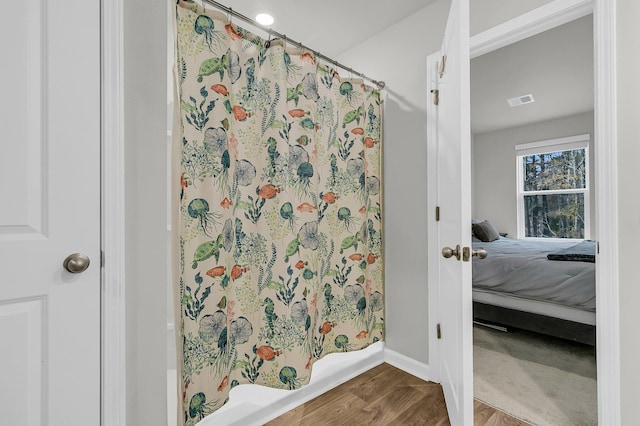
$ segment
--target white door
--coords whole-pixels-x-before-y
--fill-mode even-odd
[[[428,126],[437,126],[428,133],[436,137],[437,170],[435,174],[437,183],[437,205],[439,209],[439,219],[436,223],[437,252],[430,255],[438,258],[429,264],[438,266],[439,284],[439,320],[441,335],[439,351],[440,366],[439,373],[452,425],[473,425],[473,375],[472,316],[470,242],[471,207],[470,170],[470,123],[469,0],[453,0],[451,6],[442,48],[437,60],[437,70],[430,70],[434,78],[429,80],[437,91],[438,105],[431,110],[435,112],[436,119],[429,120]],[[441,249],[450,248],[446,259]]]
[[[3,57],[0,78],[0,259],[0,423],[8,425],[99,425],[100,415],[100,57],[100,0],[31,0],[23,2],[3,2],[0,14],[0,51]],[[83,273],[71,273],[62,268],[65,257],[76,252],[86,253],[92,263]],[[82,261],[74,260],[69,267],[81,268]]]

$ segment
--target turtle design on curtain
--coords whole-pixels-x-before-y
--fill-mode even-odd
[[[190,2],[176,6],[176,37],[174,155],[174,294],[177,324],[180,421],[192,425],[227,402],[230,389],[239,384],[254,383],[277,388],[296,389],[310,381],[313,362],[330,353],[361,349],[383,338],[384,314],[381,208],[381,94],[357,79],[341,79],[336,72],[317,63],[313,54],[286,46],[283,40],[265,40],[231,23],[225,14],[201,9]]]

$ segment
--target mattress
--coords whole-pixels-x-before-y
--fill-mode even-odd
[[[494,306],[555,318],[590,325],[596,325],[596,316],[595,312],[547,301],[542,301],[520,297],[504,293],[494,292],[489,290],[473,289],[473,301],[484,304]]]
[[[531,301],[546,302],[553,306],[565,306],[575,310],[595,312],[596,305],[595,284],[595,263],[576,261],[557,261],[547,259],[547,255],[575,246],[576,242],[541,241],[533,240],[519,240],[503,237],[493,242],[473,241],[473,249],[483,248],[489,253],[485,259],[473,258],[473,280],[474,300],[478,299],[477,295],[481,292],[498,295],[502,294]]]

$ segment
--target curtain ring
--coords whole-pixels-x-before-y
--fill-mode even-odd
[[[265,44],[265,49],[266,49],[270,48],[271,42],[272,32],[272,28],[269,28],[268,37],[268,39]]]
[[[231,7],[229,7],[228,14],[228,24],[231,24],[232,23],[232,19],[233,11]]]

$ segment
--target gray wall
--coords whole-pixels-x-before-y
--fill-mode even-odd
[[[640,3],[636,0],[617,0],[617,9],[618,129],[619,229],[620,316],[622,417],[621,424],[630,425],[638,423],[638,383],[640,383],[640,335],[637,328],[640,323],[640,311],[637,306],[640,299],[640,279],[638,275],[638,243],[640,239],[640,193],[637,186],[640,181],[640,168],[638,164],[640,157],[640,59],[637,53],[640,36],[640,27],[637,22],[640,17]]]
[[[126,247],[126,315],[127,425],[156,426],[166,424],[166,274],[164,266],[166,259],[166,99],[166,30],[166,7],[153,0],[124,1],[124,33],[125,155],[126,199],[125,211]]]
[[[590,112],[543,122],[481,134],[473,135],[473,173],[474,190],[472,215],[476,218],[489,220],[499,232],[507,232],[511,238],[517,238],[517,213],[515,145],[519,144],[582,134],[588,134],[592,136],[589,147],[590,161],[590,181],[592,189],[590,194],[591,206],[591,238],[596,239],[595,219],[594,162],[594,128],[593,113]]]

